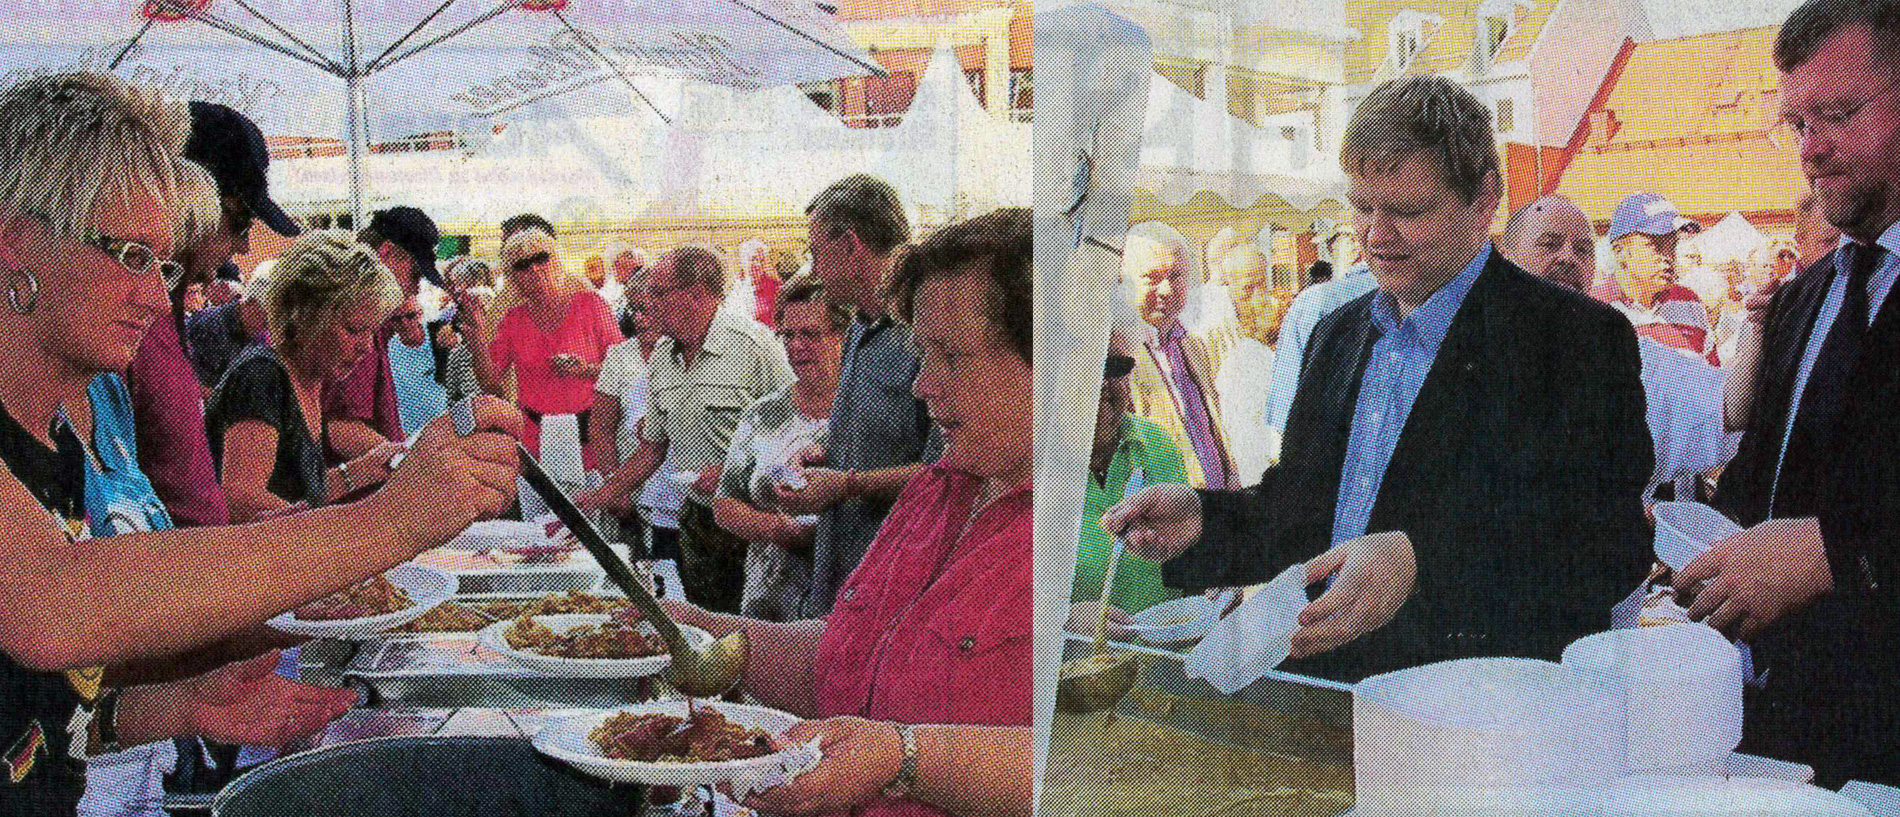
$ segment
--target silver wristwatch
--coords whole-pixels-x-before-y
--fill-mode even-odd
[[[885,785],[881,792],[884,797],[894,799],[902,799],[907,797],[916,789],[918,770],[918,746],[912,725],[892,723],[892,726],[902,740],[903,756],[899,770],[893,779]]]

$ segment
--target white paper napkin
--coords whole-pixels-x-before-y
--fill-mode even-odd
[[[818,739],[814,738],[810,742],[783,750],[774,764],[734,772],[728,781],[734,800],[742,802],[752,794],[789,783],[818,766],[824,756]]]
[[[1291,638],[1298,625],[1298,616],[1307,603],[1305,592],[1306,565],[1301,563],[1289,567],[1258,591],[1253,593],[1231,614],[1217,624],[1188,655],[1183,668],[1189,677],[1205,679],[1224,695],[1232,695],[1286,660],[1290,653]]]

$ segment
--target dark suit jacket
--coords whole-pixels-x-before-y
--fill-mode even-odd
[[[1284,666],[1289,671],[1355,682],[1365,676],[1426,663],[1475,656],[1517,656],[1556,659],[1571,640],[1610,627],[1610,609],[1639,583],[1649,563],[1650,539],[1639,498],[1653,465],[1636,337],[1628,321],[1609,307],[1531,276],[1494,253],[1454,319],[1411,412],[1372,511],[1368,531],[1404,530],[1413,542],[1418,564],[1416,592],[1390,624],[1331,653]],[[1359,388],[1376,336],[1369,312],[1376,291],[1337,310],[1316,327],[1289,418],[1282,458],[1252,490],[1203,494],[1205,531],[1201,542],[1163,567],[1169,585],[1189,588],[1256,583],[1329,547],[1344,457]]]
[[[1768,670],[1766,688],[1750,695],[1744,749],[1814,765],[1818,780],[1832,786],[1856,778],[1900,785],[1900,612],[1900,421],[1900,303],[1890,294],[1875,318],[1858,370],[1850,377],[1821,484],[1789,493],[1774,509],[1777,517],[1818,517],[1833,573],[1834,592],[1774,625],[1752,645],[1758,670]],[[1722,474],[1714,504],[1741,524],[1751,526],[1766,519],[1797,374],[1809,338],[1835,276],[1832,253],[1776,292],[1764,326],[1763,348],[1753,404],[1738,453]]]

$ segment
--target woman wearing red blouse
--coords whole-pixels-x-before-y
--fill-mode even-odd
[[[482,354],[471,355],[476,377],[486,392],[505,397],[505,375],[511,366],[516,372],[517,403],[529,420],[524,441],[530,452],[539,457],[539,423],[547,415],[577,414],[586,468],[596,468],[586,438],[589,412],[593,402],[593,386],[608,348],[624,339],[606,301],[583,282],[568,277],[555,254],[555,241],[547,232],[535,228],[515,234],[506,241],[500,253],[509,277],[524,300],[504,313],[492,340]],[[480,319],[480,310],[471,310],[471,316]]]
[[[888,284],[897,314],[912,323],[922,366],[913,388],[949,441],[942,459],[910,481],[827,619],[773,623],[709,613],[692,605],[668,603],[677,618],[718,635],[744,629],[749,646],[743,686],[763,703],[810,719],[787,734],[792,742],[820,738],[825,758],[815,770],[747,801],[764,813],[798,815],[845,813],[883,817],[1030,813],[1031,803],[1032,590],[1030,211],[1019,208],[999,211],[943,229],[909,252]]]

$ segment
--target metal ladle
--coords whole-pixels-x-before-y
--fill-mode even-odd
[[[1140,666],[1137,656],[1130,652],[1110,653],[1107,648],[1106,629],[1112,589],[1120,556],[1125,547],[1120,537],[1114,536],[1099,601],[1100,609],[1090,655],[1064,662],[1059,668],[1057,706],[1064,711],[1086,714],[1114,707],[1133,687],[1138,677]],[[1136,468],[1124,490],[1124,498],[1132,496],[1141,489],[1142,473]]]
[[[574,503],[519,441],[517,445],[523,479],[539,493],[550,509],[595,559],[609,577],[652,625],[667,646],[672,659],[665,679],[682,693],[692,697],[716,697],[732,689],[742,677],[748,646],[743,630],[737,630],[700,649],[693,648],[678,625],[612,549],[587,516]],[[472,405],[467,398],[449,406],[458,432],[465,436],[475,431]]]

